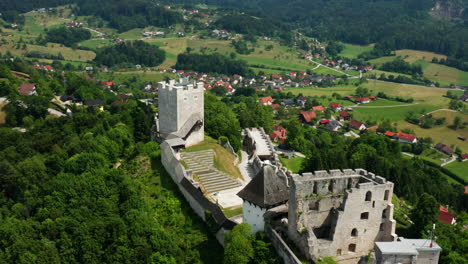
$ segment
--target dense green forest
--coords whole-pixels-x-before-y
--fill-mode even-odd
[[[162,63],[165,59],[165,52],[154,45],[149,44],[143,41],[138,40],[136,41],[129,41],[110,46],[104,47],[97,50],[95,61],[99,64],[105,65],[111,67],[116,65],[125,66],[133,66],[137,64],[144,66],[151,67],[156,66]]]
[[[176,69],[191,70],[199,72],[208,73],[212,73],[227,74],[231,75],[238,74],[244,76],[249,76],[254,75],[252,71],[248,66],[247,62],[243,60],[237,59],[233,56],[229,57],[223,55],[219,53],[206,54],[186,51],[186,52],[178,55],[177,60],[175,67]]]
[[[37,41],[41,44],[44,44],[48,42],[59,43],[71,47],[75,46],[78,42],[92,38],[91,37],[91,33],[89,30],[80,28],[74,28],[62,26],[63,27],[55,28],[51,29],[46,32],[46,36],[44,39],[40,39]]]

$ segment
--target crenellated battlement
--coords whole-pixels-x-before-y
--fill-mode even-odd
[[[175,91],[178,93],[182,92],[182,93],[186,92],[190,92],[189,93],[194,91],[199,92],[203,92],[204,88],[203,86],[203,82],[194,82],[196,81],[191,82],[186,79],[182,79],[178,82],[172,79],[167,82],[166,81],[160,82],[158,83],[158,87],[159,91]]]

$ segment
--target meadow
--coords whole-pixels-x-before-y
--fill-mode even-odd
[[[365,52],[369,51],[373,49],[373,45],[372,44],[367,46],[354,45],[352,44],[342,43],[340,44],[344,45],[344,49],[337,55],[350,58],[356,58],[361,54],[364,52]]]
[[[466,182],[468,182],[468,162],[463,162],[455,161],[443,167],[445,168],[461,177]]]

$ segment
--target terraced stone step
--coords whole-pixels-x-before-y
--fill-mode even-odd
[[[229,185],[227,186],[218,186],[215,188],[205,188],[205,191],[210,193],[214,193],[215,192],[227,190],[239,187],[240,186],[242,185]]]
[[[241,185],[236,182],[221,182],[223,183],[209,184],[203,184],[203,186],[207,189],[211,189],[220,187],[224,188],[227,187],[234,188],[239,186]]]
[[[218,185],[230,182],[236,182],[229,179],[223,178],[219,178],[214,180],[208,181],[203,181],[202,179],[202,184],[206,185],[204,186],[209,186]]]

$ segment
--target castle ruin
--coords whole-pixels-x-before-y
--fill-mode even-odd
[[[367,255],[374,247],[375,241],[394,241],[397,237],[395,233],[395,220],[393,220],[393,206],[391,202],[393,191],[393,184],[380,177],[361,169],[353,170],[345,170],[317,171],[313,173],[293,174],[291,178],[288,217],[288,235],[296,244],[307,258],[312,259],[324,256],[339,256],[349,254],[360,256]]]

